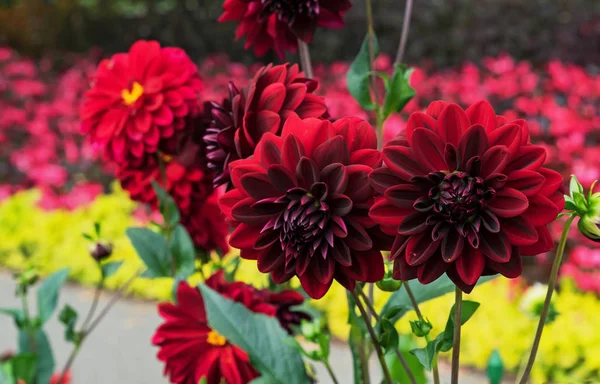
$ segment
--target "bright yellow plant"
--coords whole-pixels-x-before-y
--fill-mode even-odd
[[[94,285],[100,275],[88,253],[89,241],[82,237],[82,232],[92,233],[94,222],[101,222],[103,239],[114,243],[114,252],[111,260],[124,260],[118,273],[107,281],[108,288],[118,288],[143,266],[125,235],[126,227],[140,225],[132,215],[135,205],[120,188],[114,187],[114,193],[98,197],[93,204],[70,211],[63,210],[45,211],[36,206],[40,194],[34,190],[20,193],[0,203],[0,264],[12,269],[21,269],[32,264],[45,274],[66,267],[71,267],[71,278],[85,285]],[[547,381],[577,383],[600,376],[600,329],[597,318],[600,313],[600,301],[593,293],[581,293],[569,282],[562,281],[560,292],[553,300],[559,314],[556,321],[546,327],[532,376],[535,384]],[[461,363],[484,369],[493,350],[498,348],[507,369],[516,372],[531,343],[537,322],[519,308],[520,291],[506,279],[499,278],[476,288],[466,299],[483,303],[471,320],[464,326],[461,350]],[[313,303],[328,315],[330,328],[336,337],[343,339],[348,335],[346,293],[336,282],[325,298]],[[454,297],[450,294],[422,305],[421,311],[434,325],[433,336],[443,330]],[[171,279],[153,280],[138,279],[132,286],[130,292],[136,296],[153,299],[167,299],[171,296]],[[260,286],[266,285],[266,277],[259,273],[253,261],[242,261],[238,274],[240,280]],[[417,319],[412,311],[398,323],[398,330],[410,333],[409,320]],[[381,308],[390,294],[376,290],[376,306]],[[197,275],[190,279],[193,284],[202,279]]]

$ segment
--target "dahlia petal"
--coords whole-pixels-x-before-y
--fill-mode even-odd
[[[521,136],[521,129],[519,125],[515,124],[507,124],[496,129],[489,134],[489,143],[490,147],[501,145],[507,147],[511,155],[514,155],[518,148],[519,148]]]
[[[314,161],[306,157],[302,157],[298,163],[296,170],[296,175],[299,185],[304,188],[308,189],[317,181],[319,176],[317,167]]]
[[[284,252],[277,246],[273,246],[259,254],[257,260],[257,267],[259,271],[263,273],[267,273],[272,271],[285,263],[285,259]]]
[[[427,114],[420,112],[413,112],[409,117],[406,127],[405,132],[408,142],[412,144],[412,140],[413,132],[418,128],[424,128],[432,131],[436,131],[437,124],[436,119]]]
[[[406,259],[403,254],[402,257],[398,257],[394,259],[392,278],[396,280],[406,281],[417,278],[418,274],[418,270],[423,266],[415,267],[410,266],[406,261]]]
[[[549,196],[549,198],[552,202],[557,208],[560,213],[563,209],[564,211],[565,203],[564,195],[562,189],[562,185],[558,190]]]
[[[290,280],[295,274],[294,268],[287,270],[288,266],[284,263],[283,263],[276,268],[271,272],[271,277],[275,284],[282,284]],[[293,262],[290,262],[290,267],[292,267]]]
[[[506,218],[513,217],[523,214],[527,209],[529,205],[529,202],[526,196],[521,192],[515,189],[509,188],[505,188],[498,191],[494,199],[489,202],[489,209],[495,214],[500,217]]]
[[[375,149],[362,149],[355,151],[350,154],[350,164],[360,164],[368,166],[374,168],[380,167],[382,163],[382,159],[381,152]]]
[[[411,209],[415,203],[415,201],[421,197],[423,193],[419,187],[415,185],[411,184],[399,184],[387,189],[384,194],[388,201],[393,204],[397,207],[403,209]]]
[[[297,16],[296,16],[293,22],[289,27],[291,32],[297,37],[306,43],[310,43],[317,26],[318,21],[317,18],[311,17],[307,15],[302,14]]]
[[[389,168],[379,168],[372,171],[369,175],[369,180],[374,189],[380,194],[384,194],[387,189],[393,186],[403,183],[403,181],[397,177],[391,172]]]
[[[267,86],[262,92],[259,100],[257,110],[264,110],[278,112],[281,110],[283,105],[285,101],[286,93],[286,86],[281,83],[272,83]]]
[[[456,260],[455,264],[456,270],[460,278],[468,285],[474,285],[480,277],[485,266],[485,258],[479,250],[467,247],[461,256]]]
[[[350,266],[352,262],[351,252],[347,245],[342,241],[336,241],[335,246],[330,249],[332,255],[336,262],[345,267]]]
[[[298,116],[303,119],[310,118],[317,118],[323,116],[327,112],[327,108],[322,97],[315,95],[311,93],[306,94],[304,99],[300,106],[297,107],[295,111]]]
[[[328,202],[331,214],[337,216],[342,217],[347,215],[351,212],[353,205],[352,200],[346,196],[342,195],[334,195]]]
[[[439,120],[439,116],[444,109],[445,107],[449,105],[449,103],[440,100],[438,101],[434,101],[430,103],[426,111],[427,115]]]
[[[480,219],[484,226],[489,232],[493,233],[497,233],[501,230],[499,219],[493,213],[488,210],[483,210],[480,214]],[[502,229],[504,229],[503,226]]]
[[[255,157],[258,158],[262,166],[266,168],[273,164],[279,165],[282,161],[281,154],[281,138],[271,133],[266,133],[262,138],[259,144],[255,150]]]
[[[272,247],[270,246],[279,247],[273,244],[279,241],[279,233],[276,231],[268,231],[261,233],[255,237],[254,249],[259,250],[266,250]]]
[[[307,88],[305,84],[299,83],[294,83],[296,84],[291,84],[286,87],[286,91],[285,100],[281,109],[288,110],[292,111],[297,109],[297,107],[301,104],[305,97],[307,93]]]
[[[429,260],[422,264],[417,267],[417,275],[418,281],[422,284],[428,284],[438,279],[448,268],[449,264],[442,261],[439,254],[429,258]]]
[[[157,60],[159,57],[161,49],[160,44],[156,41],[149,41],[139,40],[130,47],[129,54],[129,62],[130,68],[135,78],[141,79],[145,77],[145,72],[148,66],[153,60]]]
[[[335,260],[329,256],[325,258],[319,257],[313,257],[313,261],[311,264],[311,270],[312,274],[320,283],[325,284],[330,283],[333,279],[335,268]]]
[[[368,180],[368,176],[372,169],[369,167],[362,165],[355,164],[346,167],[348,179],[347,185],[344,194],[348,196],[353,201],[356,203],[361,203],[366,201],[371,198],[373,194],[373,190]]]
[[[501,229],[508,237],[511,244],[518,246],[534,245],[538,240],[538,234],[536,228],[528,221],[521,216],[517,216],[512,218],[506,218],[501,220]]]
[[[458,149],[454,145],[450,143],[446,143],[444,151],[444,158],[447,165],[447,170],[451,172],[455,171],[458,167],[461,162],[461,158]]]
[[[508,236],[502,232],[494,234],[486,231],[480,231],[479,234],[480,241],[479,242],[479,250],[488,258],[499,263],[504,263],[509,261],[511,253],[511,245]]]
[[[427,222],[426,224],[427,214],[420,212],[416,212],[404,217],[402,221],[398,227],[398,233],[402,235],[408,235],[413,236],[422,233],[428,226]]]
[[[344,27],[344,22],[342,16],[339,12],[331,11],[323,7],[319,12],[318,22],[318,26],[330,29],[339,29]]]
[[[509,160],[509,153],[508,149],[504,146],[495,146],[490,148],[481,156],[481,167],[480,176],[484,179],[488,178],[491,174],[496,173],[502,173],[504,170]]]
[[[344,240],[348,246],[350,248],[356,251],[365,251],[369,250],[373,247],[373,243],[370,237],[363,227],[359,224],[352,220],[344,220],[348,230],[348,235]]]
[[[296,183],[295,176],[289,169],[281,165],[275,164],[269,167],[267,172],[269,179],[270,183],[279,191],[283,193],[287,192],[290,189],[296,187]]]
[[[230,174],[232,184],[235,188],[242,189],[241,178],[245,175],[251,173],[263,173],[265,170],[261,165],[257,164],[255,159],[251,158],[249,159],[237,160],[229,164]]]
[[[121,119],[123,114],[123,111],[115,109],[108,111],[104,113],[100,121],[96,127],[95,135],[100,139],[107,138],[113,135],[117,127],[117,125]]]
[[[452,229],[443,239],[441,243],[441,254],[442,258],[446,263],[450,263],[455,261],[461,255],[464,248],[464,237],[458,233],[455,229]]]
[[[520,247],[520,254],[527,256],[532,256],[551,251],[554,247],[554,241],[550,232],[546,225],[541,227],[537,227],[536,229],[538,236],[538,241],[534,244]]]
[[[299,163],[300,159],[303,155],[303,149],[293,135],[288,135],[284,140],[282,150],[282,163],[290,170],[295,172]]]
[[[465,112],[469,119],[472,124],[479,124],[484,127],[486,133],[489,133],[496,129],[496,115],[492,107],[489,102],[483,100],[469,106]]]
[[[302,286],[302,287],[309,296],[314,299],[318,299],[322,298],[329,289],[331,285],[333,280],[330,281],[326,284],[320,283],[315,277],[306,273],[298,277]]]
[[[527,170],[515,170],[507,175],[508,179],[505,185],[507,187],[516,189],[520,191],[524,194],[529,197],[536,195],[543,187],[545,182],[545,178],[538,172],[531,171]]]
[[[523,146],[525,147],[520,147],[518,151],[506,167],[506,171],[511,171],[520,169],[527,170],[538,170],[544,162],[546,158],[546,151],[543,147],[533,146]]]
[[[369,212],[369,216],[375,221],[379,224],[385,226],[393,227],[395,231],[402,221],[409,215],[415,211],[413,209],[407,210],[402,210],[391,204],[384,198],[380,198],[382,199],[377,199],[375,203],[371,208]]]
[[[342,270],[342,268],[337,268],[335,273],[334,275],[334,279],[347,290],[352,291],[355,289],[356,285],[356,281],[345,274],[345,271]]]
[[[383,149],[383,156],[384,162],[391,170],[394,175],[404,180],[408,181],[413,177],[419,175],[423,175],[426,173],[418,162],[414,159],[414,155],[410,148],[398,146],[388,146]]]
[[[446,142],[452,143],[453,145],[458,146],[461,137],[470,125],[469,119],[463,110],[457,104],[449,104],[443,109],[438,118],[436,131],[441,138]]]
[[[173,123],[174,116],[172,110],[169,108],[163,105],[161,108],[156,111],[152,113],[152,117],[155,124],[162,126],[167,126]]]
[[[383,257],[380,251],[373,249],[367,252],[358,252],[356,259],[364,259],[367,271],[367,276],[365,281],[373,283],[382,280],[384,277],[385,271],[385,267]]]
[[[280,196],[281,194],[271,183],[267,174],[259,172],[255,172],[253,173],[249,173],[241,177],[241,186],[244,191],[249,195],[256,200],[260,200],[272,197]]]
[[[334,134],[343,136],[347,143],[347,146],[350,152],[353,152],[364,149],[368,149],[377,150],[377,138],[374,128],[366,121],[357,117],[348,117],[336,120],[333,124],[333,130]]]
[[[431,231],[426,231],[415,235],[411,236],[407,244],[405,252],[406,254],[406,260],[409,265],[414,266],[420,265],[427,261],[439,248],[441,240],[432,241],[431,236]]]
[[[480,157],[488,148],[488,142],[487,135],[483,126],[477,124],[470,127],[461,138],[458,147],[462,162],[463,170],[466,166],[466,163],[471,159],[475,157]]]
[[[545,181],[539,193],[545,196],[549,196],[561,188],[563,184],[563,177],[557,172],[551,169],[547,168],[541,168],[537,171],[544,177]]]
[[[346,167],[341,164],[337,163],[338,164],[330,164],[326,166],[321,170],[320,175],[320,180],[327,184],[332,194],[338,194],[346,190],[348,182],[348,176],[346,171]]]
[[[444,155],[445,147],[444,141],[433,131],[423,128],[418,128],[413,131],[411,148],[414,154],[419,161],[428,171],[435,172],[447,169],[447,167]]]
[[[239,202],[232,208],[231,212],[231,216],[236,220],[247,224],[254,225],[264,225],[265,222],[267,222],[271,215],[269,214],[264,214],[251,207],[255,200],[252,198],[246,198]]]
[[[329,121],[312,118],[301,120],[296,116],[290,116],[285,122],[283,127],[282,136],[285,140],[288,135],[294,135],[299,143],[302,143],[305,156],[312,157],[314,149],[331,137],[332,125]]]
[[[499,263],[492,260],[487,259],[487,267],[499,273],[508,278],[514,278],[519,277],[522,273],[522,262],[519,251],[519,247],[512,247],[510,259],[508,262],[503,263]]]
[[[560,211],[550,199],[542,195],[539,194],[534,196],[529,197],[529,207],[521,216],[534,226],[536,227],[540,227],[548,224],[555,220]]]
[[[449,267],[446,272],[447,275],[450,279],[455,285],[457,287],[465,293],[471,293],[476,284],[466,284],[459,275],[457,271],[456,272],[456,267],[454,263],[453,265],[449,265]],[[484,268],[484,272],[485,274],[485,270]]]
[[[267,133],[275,134],[279,131],[280,123],[280,117],[278,113],[272,111],[266,110],[262,110],[255,114],[255,126],[256,130],[249,131],[253,141],[256,143],[258,143],[263,135]],[[247,116],[251,115],[247,112]]]
[[[335,163],[348,164],[350,156],[344,138],[341,136],[336,136],[321,144],[315,149],[312,157],[314,160],[319,170],[321,170],[327,165]]]

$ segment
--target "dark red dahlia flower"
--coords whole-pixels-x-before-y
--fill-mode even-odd
[[[208,167],[216,171],[215,186],[230,182],[229,170],[230,162],[251,156],[262,135],[268,132],[279,135],[286,119],[291,116],[299,116],[300,118],[323,117],[327,111],[323,98],[313,94],[318,85],[317,81],[304,78],[297,65],[286,64],[275,66],[269,65],[260,69],[251,84],[241,92],[231,83],[229,87],[229,97],[220,104],[213,102],[206,104],[206,113],[211,115],[212,122],[206,131],[205,140],[207,149]]]
[[[225,0],[224,7],[224,13],[219,17],[218,22],[238,21],[239,25],[236,30],[236,41],[247,35],[245,50],[253,46],[255,54],[260,57],[272,48],[281,60],[284,60],[286,51],[296,52],[298,46],[297,39],[310,43],[317,27],[323,27],[333,29],[344,27],[342,15],[351,8],[350,0]]]
[[[86,92],[81,116],[82,120],[82,131],[90,136],[92,142],[104,148],[107,157],[119,163],[132,159],[137,162],[146,154],[156,152],[162,139],[173,137],[176,130],[184,128],[186,118],[199,112],[198,97],[202,84],[198,75],[196,66],[182,49],[170,47],[162,48],[157,41],[138,41],[131,47],[129,52],[114,55],[110,60],[104,60],[99,64],[92,88]]]
[[[388,242],[367,213],[374,200],[374,191],[368,181],[368,174],[382,163],[377,149],[375,133],[369,124],[358,118],[341,119],[334,123],[325,120],[290,118],[286,121],[281,137],[267,132],[259,142],[253,157],[233,162],[230,166],[233,189],[220,198],[219,205],[227,217],[232,220],[236,228],[230,238],[230,245],[241,250],[241,258],[257,260],[259,270],[264,273],[269,272],[276,283],[282,283],[297,275],[305,291],[313,298],[322,298],[335,279],[348,289],[354,289],[356,281],[376,282],[384,276],[383,258],[380,251]]]
[[[246,384],[258,376],[258,372],[253,368],[246,353],[239,348],[231,344],[222,336],[208,326],[203,300],[199,291],[182,282],[178,285],[177,296],[177,304],[167,303],[159,303],[159,313],[166,321],[159,326],[152,340],[153,344],[159,346],[158,359],[165,362],[165,374],[170,376],[171,383],[197,384],[202,377],[206,377],[208,384],[221,384],[223,380],[229,384]],[[206,285],[228,298],[241,303],[251,311],[278,318],[282,326],[289,330],[291,325],[298,325],[302,319],[311,318],[302,312],[294,311],[289,307],[303,303],[303,296],[293,291],[285,291],[278,293],[258,290],[251,286],[241,282],[229,283],[225,281],[223,271],[218,271],[206,281]]]
[[[522,273],[521,256],[537,254],[551,250],[554,242],[546,225],[552,222],[563,208],[562,178],[557,172],[542,167],[546,156],[544,148],[530,144],[527,123],[523,120],[508,121],[503,116],[496,116],[488,102],[475,103],[464,112],[458,105],[434,101],[425,113],[415,112],[409,117],[405,136],[390,141],[383,150],[383,159],[386,167],[375,170],[370,176],[371,184],[381,195],[370,211],[370,216],[388,233],[396,236],[389,259],[394,260],[394,278],[402,280],[418,279],[423,284],[430,283],[445,273],[465,292],[470,292],[480,276],[499,273],[512,279]]]
[[[217,195],[215,191],[208,199],[204,200],[192,201],[188,214],[182,218],[181,222],[188,232],[198,250],[202,250],[207,252],[218,249],[225,254],[229,252],[229,246],[227,241],[228,231],[228,226],[225,221],[225,217],[219,208],[217,202]]]

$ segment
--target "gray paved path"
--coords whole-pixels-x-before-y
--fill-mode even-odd
[[[154,303],[127,299],[123,299],[114,306],[112,310],[86,341],[74,364],[73,375],[73,384],[164,384],[169,383],[162,376],[162,365],[155,359],[156,348],[151,346],[150,339],[160,320]],[[71,284],[64,287],[60,298],[59,309],[67,302],[81,313],[86,313],[92,300],[92,290]],[[350,352],[345,344],[337,342],[332,345],[332,365],[341,384],[352,383],[352,372],[350,364]],[[63,328],[55,315],[48,325],[47,329],[54,347],[58,370],[63,366],[72,347],[63,340]],[[9,272],[0,270],[0,307],[19,307],[19,302],[13,297],[14,285]],[[7,349],[16,350],[16,331],[11,319],[5,316],[0,316],[0,352]],[[483,378],[464,375],[461,383],[470,384],[485,383]],[[376,360],[371,361],[374,383],[378,383],[381,376]],[[325,370],[320,364],[316,368],[322,383],[331,383]],[[442,366],[442,377],[449,377],[447,370]],[[109,296],[103,296],[101,303],[105,303]]]

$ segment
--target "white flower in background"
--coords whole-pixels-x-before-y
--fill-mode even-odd
[[[536,283],[531,286],[525,291],[520,300],[519,307],[522,312],[532,318],[539,318],[543,309],[548,287],[546,284]],[[558,313],[553,303],[556,297],[556,292],[549,307],[549,311],[546,323],[548,324],[554,321]]]

